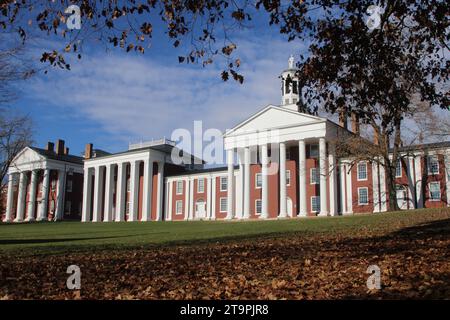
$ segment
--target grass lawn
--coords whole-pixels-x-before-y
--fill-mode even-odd
[[[72,222],[16,224],[0,224],[0,299],[247,299],[385,299],[412,298],[449,299],[450,292],[450,208],[339,217],[309,218],[267,221],[215,222],[82,223]],[[67,267],[73,264],[79,266],[82,274],[80,291],[73,291],[66,288]],[[366,285],[368,277],[367,268],[373,265],[379,266],[382,286],[380,290],[368,290]]]
[[[152,222],[92,223],[70,222],[27,223],[17,224],[0,224],[0,252],[22,254],[55,253],[105,249],[129,249],[152,245],[192,244],[198,242],[210,242],[282,235],[286,236],[293,233],[301,234],[343,232],[347,234],[357,234],[362,230],[370,229],[375,230],[388,226],[405,223],[412,219],[427,218],[423,215],[429,215],[437,210],[424,209],[415,211],[348,216],[332,217],[302,218],[281,220],[259,221],[235,221],[231,222],[221,221],[165,222]]]

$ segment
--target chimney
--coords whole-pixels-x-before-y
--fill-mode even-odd
[[[345,129],[348,129],[347,121],[347,117],[345,111],[340,111],[339,114],[339,125]]]
[[[374,139],[373,141],[375,145],[379,145],[379,136],[377,132],[375,130],[374,135]]]
[[[69,155],[69,148],[67,147],[64,148],[64,153],[65,155]]]
[[[352,132],[356,134],[357,135],[361,134],[360,133],[359,117],[356,113],[352,112],[351,114],[351,118]]]
[[[88,143],[87,145],[86,143],[85,149],[85,153],[84,155],[85,159],[90,159],[92,157],[93,145],[92,143]]]
[[[65,144],[64,140],[60,139],[58,139],[56,143],[56,154],[59,155],[63,155],[64,153],[64,144]]]
[[[53,152],[54,150],[54,143],[50,142],[47,142],[46,149],[48,151],[49,151]]]

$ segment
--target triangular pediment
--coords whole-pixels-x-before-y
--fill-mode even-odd
[[[13,160],[12,162],[12,166],[18,166],[22,165],[41,161],[45,160],[45,158],[37,152],[31,148],[30,147],[26,147],[21,151],[19,152]]]
[[[280,107],[269,105],[251,117],[237,125],[233,128],[225,133],[225,136],[244,134],[250,132],[295,126],[299,126],[327,121],[326,119],[306,114]]]

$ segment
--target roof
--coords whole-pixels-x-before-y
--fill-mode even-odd
[[[399,150],[400,152],[416,150],[421,149],[435,149],[446,148],[450,148],[450,141],[445,141],[443,142],[429,143],[414,145],[400,147]],[[391,147],[390,152],[394,151],[393,150]]]
[[[79,156],[71,155],[60,154],[60,155],[56,154],[54,151],[50,151],[48,150],[35,147],[31,147],[29,148],[33,150],[39,154],[49,159],[57,160],[60,161],[69,162],[82,165],[83,163],[83,158]]]
[[[85,159],[88,160],[93,160],[102,158],[107,157],[113,157],[118,155],[130,153],[134,153],[149,150],[154,150],[162,152],[167,154],[171,154],[172,150],[173,149],[177,147],[170,144],[164,143],[165,144],[149,146],[145,146],[141,148],[136,148],[123,151],[115,153],[107,154],[103,154],[96,157],[89,159]],[[192,160],[196,159],[201,160],[204,165],[205,161],[202,160],[192,155],[191,154]],[[183,151],[183,153],[190,154],[184,151]]]
[[[227,166],[223,167],[216,167],[200,169],[190,170],[178,173],[170,174],[171,175],[166,175],[166,177],[172,177],[189,175],[206,173],[219,172],[223,171],[227,171]],[[239,169],[239,165],[234,165],[234,170]]]

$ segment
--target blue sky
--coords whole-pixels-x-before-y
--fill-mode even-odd
[[[222,131],[233,126],[267,105],[280,103],[280,91],[279,74],[286,66],[290,54],[298,55],[305,50],[304,44],[297,41],[290,42],[274,27],[268,28],[266,20],[254,20],[250,28],[236,32],[230,36],[238,47],[236,53],[242,62],[241,71],[245,77],[244,84],[240,85],[234,81],[223,82],[219,77],[226,61],[219,59],[209,66],[178,64],[178,56],[187,54],[185,48],[174,49],[161,27],[156,28],[151,47],[146,49],[146,54],[126,53],[119,49],[105,50],[104,46],[91,43],[84,47],[83,59],[71,61],[72,71],[52,69],[46,74],[40,73],[30,80],[20,83],[20,97],[12,107],[30,115],[34,121],[36,146],[44,146],[46,142],[63,138],[73,154],[81,154],[87,141],[93,143],[94,147],[113,152],[128,149],[128,143],[165,137],[170,138],[172,131],[178,128],[193,129],[194,120],[203,120],[203,129],[216,128]],[[33,48],[29,50],[30,59],[37,61],[43,49],[64,48],[64,43],[43,36],[33,40]]]

